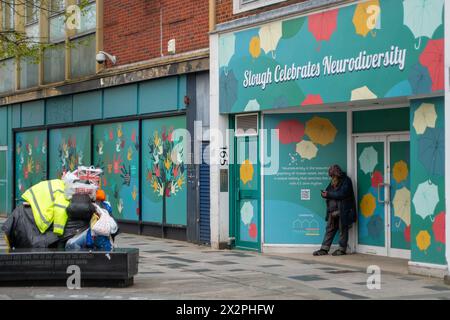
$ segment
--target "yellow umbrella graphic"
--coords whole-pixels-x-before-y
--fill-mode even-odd
[[[408,166],[406,162],[402,160],[400,160],[394,164],[393,171],[393,177],[397,183],[399,183],[407,179],[409,173]]]
[[[422,251],[423,251],[427,250],[431,243],[431,237],[428,231],[422,231],[424,230],[420,231],[416,237],[416,241],[418,248]]]
[[[360,203],[361,212],[365,218],[367,218],[373,215],[376,207],[376,200],[375,198],[371,193],[364,195]]]
[[[377,97],[367,86],[363,86],[352,91],[351,96],[351,101],[365,100],[376,99]]]
[[[306,141],[304,140],[302,141],[296,145],[296,151],[302,158],[306,159],[311,160],[316,157],[318,152],[318,148],[310,141]]]
[[[423,134],[427,128],[435,128],[436,120],[437,120],[437,116],[434,104],[424,103],[415,111],[414,116],[413,125],[415,129],[417,134]]]
[[[259,57],[261,52],[260,39],[257,35],[250,40],[249,49],[249,51],[251,55],[253,58],[257,58]]]
[[[282,21],[277,21],[265,25],[261,27],[259,32],[260,42],[260,47],[264,50],[266,54],[272,52],[273,59],[275,58],[274,51],[276,50],[278,43],[282,36]]]
[[[411,222],[411,194],[409,190],[405,187],[402,188],[396,191],[393,201],[394,213],[395,216],[399,218],[405,222],[406,226],[409,226]],[[399,225],[396,226],[399,227]]]
[[[316,116],[307,122],[306,123],[305,134],[310,138],[313,143],[318,144],[325,146],[329,144],[334,142],[337,134],[337,130],[330,120]]]
[[[244,185],[248,183],[249,181],[253,180],[254,170],[253,165],[249,160],[245,160],[241,166],[240,169],[240,178]]]
[[[375,29],[380,29],[380,15],[381,11],[380,7],[379,0],[371,0],[358,4],[356,7],[353,19],[353,23],[356,29],[356,33],[365,37],[367,36],[367,34]]]

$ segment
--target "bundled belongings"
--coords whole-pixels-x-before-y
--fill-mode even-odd
[[[88,194],[74,194],[67,209],[67,213],[70,219],[74,220],[78,220],[89,221],[91,220],[92,215],[96,210],[90,197]]]

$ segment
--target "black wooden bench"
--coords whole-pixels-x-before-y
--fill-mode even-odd
[[[76,251],[68,251],[52,249],[46,249],[16,250],[12,251],[4,250],[0,250],[0,286],[7,286],[11,287],[18,286],[66,286],[68,278],[74,273],[68,273],[69,266],[78,266],[80,271],[81,287],[127,287],[133,285],[134,277],[138,272],[139,250],[134,248],[126,249],[122,249],[118,248],[111,252],[82,250]]]

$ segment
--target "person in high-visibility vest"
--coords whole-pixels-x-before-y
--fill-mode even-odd
[[[70,203],[65,197],[64,190],[65,192],[65,184],[63,180],[55,180],[43,181],[28,189],[22,196],[25,201],[30,204],[36,225],[41,233],[45,233],[53,223],[53,231],[56,235],[61,236],[64,234],[64,229],[68,219],[68,216],[66,210]]]

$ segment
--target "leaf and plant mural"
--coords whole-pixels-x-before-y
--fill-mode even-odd
[[[143,122],[143,134],[145,143],[143,151],[143,203],[143,220],[149,222],[155,222],[165,224],[169,224],[186,225],[187,221],[186,206],[186,166],[185,161],[187,154],[186,146],[188,142],[185,135],[185,117],[171,117],[161,119],[147,120]]]
[[[46,131],[33,131],[29,132],[16,133],[15,162],[15,174],[16,182],[15,186],[16,190],[15,193],[16,203],[21,201],[20,199],[22,194],[29,188],[35,184],[47,179],[47,135]]]
[[[60,179],[65,172],[76,170],[80,166],[91,166],[91,132],[90,127],[82,127],[59,129],[50,130],[50,150],[49,177],[52,179],[56,178]]]
[[[105,192],[113,210],[113,214],[117,219],[122,220],[136,221],[139,220],[140,211],[139,204],[139,177],[140,149],[139,124],[137,120],[130,122],[121,122],[94,126],[94,165],[103,169],[104,171],[101,182],[101,187]]]

